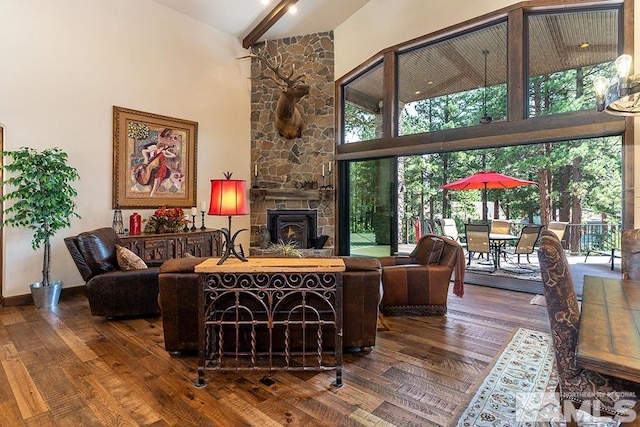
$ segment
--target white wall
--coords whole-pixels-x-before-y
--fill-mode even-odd
[[[69,152],[70,164],[78,169],[81,180],[77,183],[79,220],[74,220],[71,228],[58,233],[52,242],[53,256],[52,279],[63,280],[66,287],[82,285],[82,280],[63,243],[63,237],[94,228],[111,225],[113,216],[112,201],[112,109],[114,105],[198,122],[197,202],[208,201],[209,179],[223,177],[222,172],[229,170],[239,179],[250,179],[250,90],[248,61],[235,60],[245,52],[237,39],[149,0],[0,0],[0,123],[5,129],[5,149],[9,150],[24,146],[43,148],[57,146]],[[41,280],[42,251],[33,252],[30,245],[31,235],[27,229],[3,228],[4,240],[3,297],[29,294],[29,283]],[[207,217],[206,226],[218,228],[226,226],[226,217]],[[234,229],[249,226],[249,216],[234,218]],[[245,231],[239,238],[245,247],[249,246],[249,237]],[[139,210],[143,218],[150,216],[151,210]],[[122,212],[126,223],[131,210]]]

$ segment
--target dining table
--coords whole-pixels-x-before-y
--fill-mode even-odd
[[[576,352],[576,362],[580,367],[613,376],[640,383],[640,281],[627,279],[584,275],[580,323]]]

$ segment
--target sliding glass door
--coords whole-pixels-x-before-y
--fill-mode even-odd
[[[340,245],[339,252],[343,255],[383,256],[393,254],[397,249],[397,225],[395,220],[396,216],[397,192],[395,180],[397,174],[395,158],[385,158],[383,159],[345,162],[343,171],[346,176],[346,186],[342,187],[340,217]]]

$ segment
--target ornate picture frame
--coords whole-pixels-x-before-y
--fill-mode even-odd
[[[163,206],[185,208],[195,206],[196,200],[197,131],[198,123],[190,121],[114,106],[113,111],[113,208],[155,208]]]

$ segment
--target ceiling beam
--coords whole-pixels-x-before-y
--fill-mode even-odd
[[[257,24],[243,40],[243,47],[246,49],[253,45],[287,12],[290,7],[296,4],[299,0],[281,0],[280,3],[275,6],[261,22]]]

